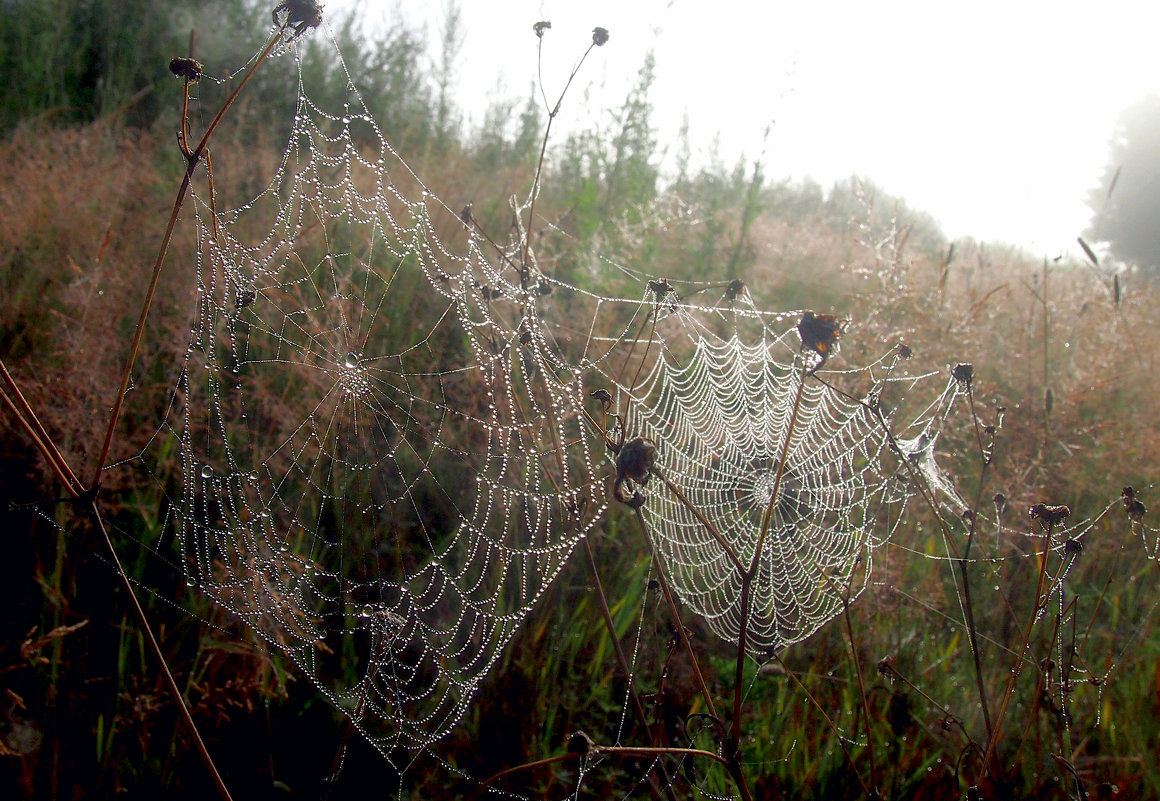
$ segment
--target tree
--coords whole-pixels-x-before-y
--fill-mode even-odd
[[[1160,275],[1160,179],[1160,95],[1149,95],[1128,106],[1118,118],[1109,149],[1109,158],[1098,187],[1089,192],[1087,202],[1093,214],[1092,221],[1085,234],[1089,239],[1107,243],[1113,256],[1120,260],[1136,265],[1154,275]]]

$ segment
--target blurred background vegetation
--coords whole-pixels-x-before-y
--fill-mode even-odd
[[[640,284],[603,259],[673,281],[742,278],[760,308],[829,310],[851,318],[841,357],[860,364],[904,340],[931,370],[973,362],[980,416],[994,424],[1006,408],[994,464],[983,478],[971,420],[958,420],[943,437],[944,460],[981,511],[1006,523],[987,532],[995,561],[974,566],[991,697],[1002,687],[1032,596],[1026,508],[1041,501],[1071,504],[1077,519],[1097,519],[1070,579],[1083,657],[1066,722],[1043,685],[1052,673],[1033,667],[1020,685],[1003,754],[1014,784],[992,796],[1066,798],[1077,792],[1051,755],[1063,753],[1093,797],[1159,797],[1160,679],[1155,532],[1113,508],[1123,485],[1135,485],[1146,500],[1157,469],[1157,298],[1143,271],[1113,273],[1100,265],[1046,262],[999,244],[946,240],[934,220],[861,179],[834,186],[769,181],[759,160],[694,165],[679,157],[674,175],[661,175],[658,131],[650,123],[651,60],[643,62],[635,85],[614,112],[551,144],[538,213],[567,233],[536,243],[542,269],[577,286],[639,296]],[[181,86],[165,67],[191,45],[210,76],[224,77],[247,62],[268,35],[271,4],[241,0],[0,0],[0,351],[72,464],[91,464],[144,284],[183,165],[175,142]],[[890,798],[957,798],[966,791],[958,769],[973,760],[946,709],[977,733],[980,712],[951,568],[921,556],[936,552],[932,524],[920,511],[879,556],[880,579],[851,610],[854,645],[837,621],[783,657],[801,685],[778,670],[762,672],[747,699],[745,760],[759,797],[859,797],[852,770],[874,778]],[[0,589],[0,786],[27,797],[204,796],[211,791],[85,518],[52,503],[4,510],[6,577]],[[164,515],[156,484],[127,477],[106,487],[104,501],[134,557],[127,566],[234,797],[340,794],[389,779],[387,764],[354,737],[335,781],[328,781],[346,724],[279,659],[137,545]],[[530,186],[547,117],[535,94],[495,101],[478,128],[465,128],[446,97],[447,53],[429,53],[426,33],[402,24],[371,34],[350,18],[331,20],[346,66],[317,35],[304,41],[301,61],[331,108],[342,102],[349,72],[390,142],[449,207],[469,203],[485,231],[506,231],[509,196]],[[582,563],[560,577],[442,755],[477,777],[564,751],[571,731],[610,732],[621,713],[623,685]],[[286,69],[265,69],[213,144],[219,189],[227,200],[243,200],[262,186],[263,166],[277,162],[293,111],[296,76]],[[170,372],[184,344],[192,233],[178,234],[140,371],[122,457],[143,448],[174,379]],[[623,520],[613,517],[592,540],[620,637],[631,637],[646,579],[647,553]],[[34,451],[4,416],[0,456],[5,501],[21,505],[58,495]],[[694,707],[692,682],[677,657],[655,713],[670,728]],[[732,652],[690,621],[715,688],[730,692]],[[590,776],[584,791],[598,799],[635,785],[641,765],[628,763]],[[513,789],[562,797],[575,775],[556,765],[522,777]],[[409,773],[416,798],[461,797],[446,770]],[[657,622],[641,656],[641,682],[656,681],[668,636]],[[1046,630],[1032,640],[1035,659],[1079,659]],[[859,744],[852,767],[809,696]],[[205,79],[191,123],[205,125],[222,88]],[[1093,223],[1112,232],[1112,168]],[[872,670],[888,654],[912,686]],[[1125,245],[1120,257],[1147,268],[1149,258]],[[860,690],[854,659],[868,675]]]

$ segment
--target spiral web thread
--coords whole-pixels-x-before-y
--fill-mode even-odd
[[[607,436],[647,437],[659,445],[658,469],[702,512],[745,564],[754,558],[762,511],[773,501],[772,525],[760,551],[749,630],[749,653],[757,658],[817,631],[867,579],[872,548],[889,535],[911,487],[891,448],[882,409],[923,377],[896,377],[896,355],[854,372],[812,374],[791,314],[759,313],[742,292],[701,307],[650,286],[643,300],[602,297],[538,273],[521,226],[498,252],[462,217],[433,196],[389,145],[351,83],[343,109],[320,109],[300,82],[291,140],[269,184],[249,204],[215,213],[205,186],[194,197],[198,241],[195,321],[152,471],[162,480],[164,448],[176,447],[181,468],[171,513],[186,578],[286,655],[398,767],[449,733],[541,594],[607,509],[610,485]],[[678,596],[725,640],[738,639],[740,575],[719,544],[676,495],[652,483],[642,512]],[[936,406],[902,427],[929,451],[935,436]],[[603,415],[588,393],[602,384],[617,393]]]

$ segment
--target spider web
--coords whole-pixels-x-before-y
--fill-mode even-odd
[[[714,306],[684,302],[663,282],[650,282],[642,298],[616,298],[578,289],[539,272],[522,223],[498,246],[433,194],[390,146],[351,83],[342,109],[322,109],[300,81],[290,141],[269,183],[250,203],[218,212],[208,186],[195,193],[197,286],[194,323],[152,470],[161,477],[166,448],[175,446],[180,467],[171,513],[186,578],[287,656],[399,768],[452,731],[536,602],[608,509],[617,440],[647,437],[658,446],[657,473],[640,508],[658,557],[680,599],[726,641],[737,642],[743,617],[739,564],[757,566],[748,618],[747,652],[757,659],[815,632],[866,584],[874,548],[891,534],[918,471],[938,475],[933,455],[939,409],[955,391],[902,425],[892,407],[924,376],[902,376],[896,352],[863,369],[818,372],[795,327],[801,313],[767,314],[731,289]],[[613,391],[606,404],[590,396],[600,387]],[[512,201],[517,222],[528,208]]]
[[[604,377],[616,389],[618,409],[611,424],[618,436],[642,438],[657,445],[657,476],[639,507],[668,576],[680,598],[724,640],[737,644],[745,618],[747,653],[762,661],[781,648],[809,637],[862,590],[870,576],[873,550],[893,533],[918,478],[940,489],[961,510],[961,502],[932,455],[940,418],[959,387],[952,381],[937,401],[912,420],[895,422],[892,406],[929,375],[907,375],[898,349],[866,368],[821,372],[819,355],[804,347],[798,326],[802,313],[762,314],[731,288],[713,308],[684,303],[665,283],[651,282],[641,308],[650,336],[627,341],[627,349],[644,356],[602,363]],[[742,603],[743,576],[753,572],[749,600]],[[894,427],[916,434],[910,439],[895,438]]]
[[[290,143],[272,181],[251,204],[215,215],[204,190],[197,198],[198,313],[168,422],[179,445],[182,479],[175,511],[182,561],[190,580],[286,654],[388,756],[399,760],[444,736],[463,714],[476,688],[579,540],[604,511],[589,439],[579,422],[580,384],[565,378],[540,329],[540,285],[529,270],[514,271],[506,253],[490,260],[470,227],[432,196],[390,149],[351,85],[349,105],[333,112],[316,107],[301,84]],[[342,664],[353,657],[360,678],[350,682]]]

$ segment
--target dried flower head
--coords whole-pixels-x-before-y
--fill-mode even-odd
[[[589,397],[599,401],[607,407],[613,402],[613,398],[610,392],[605,389],[601,388],[592,391],[589,395]]]
[[[592,40],[594,45],[599,46],[606,44],[609,39],[609,34],[608,30],[602,27],[595,27],[592,32]]]
[[[533,24],[533,31],[538,38],[542,38],[546,30],[551,29],[552,25],[550,21],[539,21]]]
[[[806,311],[798,324],[797,328],[802,344],[802,351],[811,351],[822,357],[810,372],[815,372],[823,366],[837,345],[837,340],[841,333],[841,327],[842,321],[832,314],[816,315],[811,311]]]
[[[616,458],[616,477],[613,488],[613,495],[619,501],[633,508],[638,508],[644,504],[646,498],[640,492],[626,488],[624,484],[631,482],[642,485],[646,484],[656,461],[658,453],[656,445],[647,439],[637,437],[622,444],[618,450]]]
[[[1071,513],[1071,509],[1066,505],[1051,505],[1040,503],[1030,507],[1028,513],[1031,518],[1040,520],[1044,523],[1049,526],[1061,523],[1069,517]]]
[[[568,753],[583,756],[590,754],[596,749],[596,745],[586,733],[579,729],[569,736],[568,745]]]
[[[296,39],[312,28],[316,28],[322,24],[322,7],[314,0],[283,0],[272,12],[273,23],[284,29],[293,26],[294,32],[292,39]],[[279,15],[285,11],[285,20],[280,22]]]
[[[1148,510],[1143,503],[1139,501],[1136,492],[1132,486],[1125,486],[1122,491],[1122,499],[1127,514],[1130,520],[1137,522],[1141,520]]]
[[[905,359],[909,359],[913,356],[912,350],[909,346],[903,343],[899,343],[898,348],[898,354],[900,358]]]
[[[731,302],[737,299],[745,289],[745,284],[739,279],[735,279],[730,282],[726,288],[725,297]]]
[[[169,70],[176,76],[184,79],[190,83],[195,83],[202,77],[203,69],[201,63],[192,58],[174,57],[169,64]]]
[[[953,368],[952,373],[954,380],[966,387],[970,387],[973,380],[973,365],[969,363],[960,363]]]

